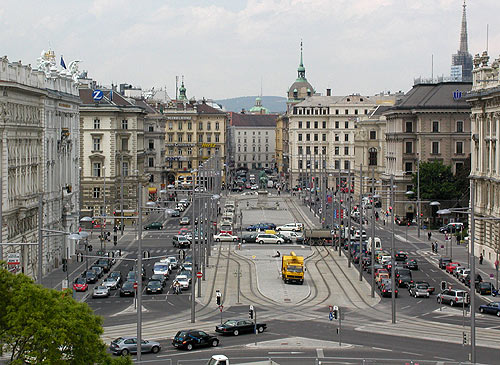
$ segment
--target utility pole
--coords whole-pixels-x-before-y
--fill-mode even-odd
[[[396,322],[396,311],[395,292],[396,288],[395,283],[395,244],[394,209],[394,175],[391,175],[390,181],[391,187],[390,185],[391,213],[391,227],[392,231],[391,238],[391,301],[392,319],[392,323],[395,324]]]
[[[42,285],[43,262],[43,239],[42,235],[43,217],[43,193],[41,192],[39,193],[38,212],[38,272],[37,283]]]
[[[137,313],[137,361],[140,362],[141,360],[142,333],[142,254],[143,256],[142,247],[142,185],[139,180],[138,191],[138,211],[139,215],[138,220],[138,242],[137,273],[136,277],[137,281],[137,306],[138,304]]]
[[[124,189],[124,178],[123,173],[124,175],[123,162],[123,152],[122,150],[120,156],[121,162],[121,174],[120,199],[120,216],[121,214],[120,222],[120,226],[121,236],[123,236],[124,232],[124,214],[123,209]]]
[[[193,264],[193,268],[191,288],[191,323],[195,323],[195,287],[197,280],[196,274],[198,270],[198,265],[196,253],[196,249],[194,229],[192,229],[192,243],[191,241],[192,248]],[[194,227],[195,215],[195,191],[196,179],[195,174],[197,171],[193,169],[192,174],[192,227]],[[198,167],[198,172],[202,170],[202,166]]]
[[[373,270],[375,258],[375,253],[374,255],[375,249],[375,219],[374,214],[372,214],[371,245],[371,271],[370,269],[371,277],[371,297],[374,298],[375,296],[375,278]],[[373,197],[374,189],[374,167],[372,167],[372,195]]]
[[[419,153],[417,153],[417,237],[420,238],[421,212],[420,191],[420,160]]]
[[[339,236],[339,258],[342,254],[342,238],[344,234],[343,229],[343,227],[341,219],[341,212],[342,208],[341,197],[341,162],[339,159],[338,180],[337,194],[338,204],[338,209],[337,214],[338,218]]]
[[[348,217],[348,266],[350,269],[352,260],[351,241],[351,213],[350,215],[351,209],[351,187],[351,177],[350,164],[349,162],[348,171],[348,192],[347,196],[348,200],[348,213],[347,211]]]
[[[359,247],[360,251],[359,256],[359,281],[362,281],[362,271],[361,267],[363,256],[363,224],[363,211],[362,207],[363,189],[363,182],[362,163],[360,166],[360,203],[359,207],[360,211],[360,228]],[[373,202],[372,204],[372,215],[373,213]]]

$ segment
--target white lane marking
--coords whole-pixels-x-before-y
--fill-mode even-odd
[[[382,351],[387,351],[391,352],[393,350],[389,349],[382,348],[376,347],[372,347],[372,349]]]
[[[319,348],[321,349],[316,349],[318,359],[319,358],[324,358],[324,354],[323,349]]]

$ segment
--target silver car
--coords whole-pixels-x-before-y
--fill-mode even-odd
[[[119,283],[118,278],[114,277],[106,277],[103,282],[103,286],[105,286],[111,290],[115,290],[118,289],[119,285]]]
[[[125,356],[131,353],[137,353],[137,337],[121,337],[112,341],[110,345],[110,349],[113,354],[117,355],[121,355]],[[146,352],[158,353],[161,349],[160,343],[153,341],[142,340],[141,347],[141,353]]]
[[[103,285],[94,287],[93,293],[92,296],[93,298],[104,297],[108,297],[110,293],[110,291],[108,287],[106,286],[101,286]]]
[[[429,298],[430,294],[428,288],[429,290],[429,286],[424,284],[416,284],[409,290],[409,294],[415,297],[415,298],[420,297],[424,297]]]

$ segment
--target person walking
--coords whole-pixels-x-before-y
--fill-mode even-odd
[[[431,246],[432,252],[434,253],[435,252],[435,248],[434,241]]]
[[[432,236],[432,232],[430,230],[428,233],[428,240],[430,241]]]
[[[479,264],[482,265],[483,263],[483,254],[481,253],[479,257]]]

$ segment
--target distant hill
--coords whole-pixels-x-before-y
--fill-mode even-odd
[[[228,111],[239,112],[243,109],[247,110],[255,105],[255,100],[257,96],[247,96],[245,97],[240,97],[227,99],[215,100],[216,103],[220,104]],[[287,99],[285,97],[271,96],[262,96],[262,105],[267,108],[273,113],[282,113],[286,111],[286,103]]]

